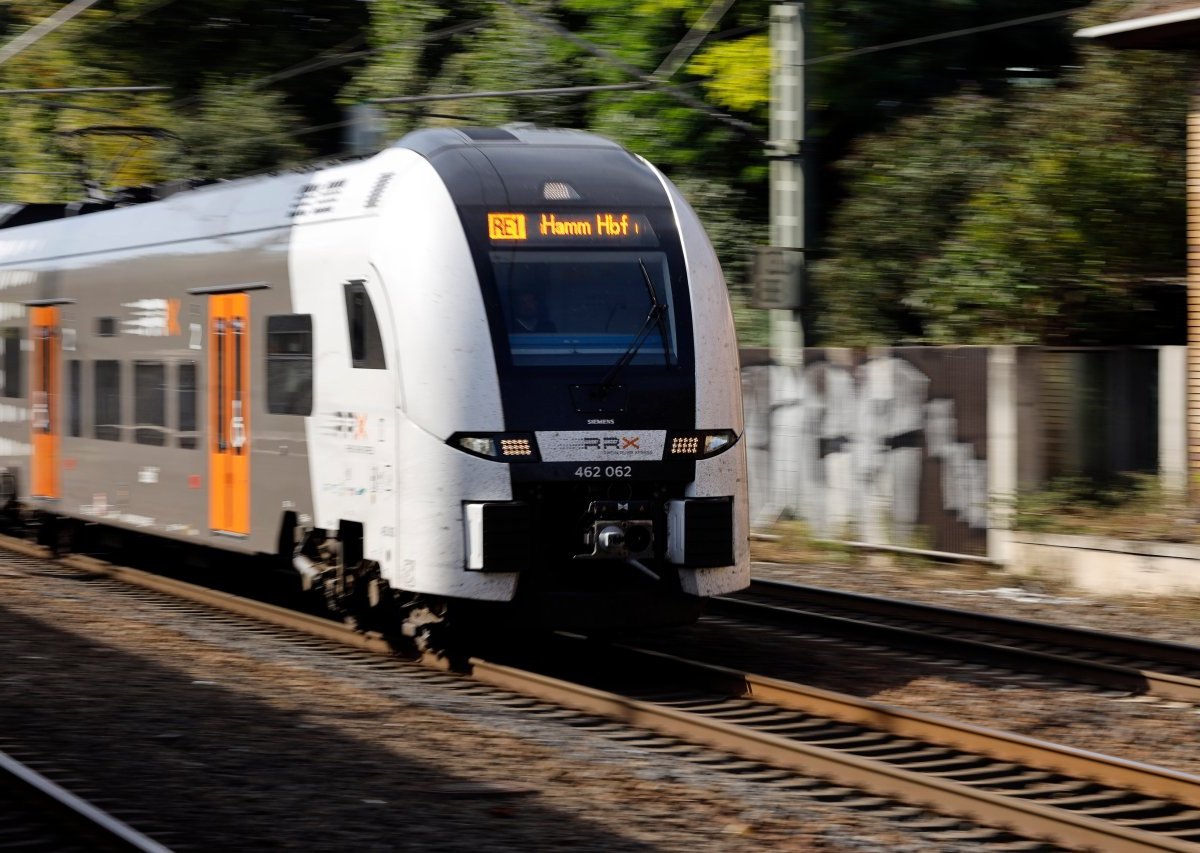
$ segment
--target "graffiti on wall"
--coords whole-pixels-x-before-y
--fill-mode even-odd
[[[896,348],[871,350],[807,349],[801,366],[761,364],[742,368],[751,481],[751,512],[756,525],[767,525],[780,518],[801,519],[816,537],[971,554],[986,553],[987,501],[987,350],[982,348]]]

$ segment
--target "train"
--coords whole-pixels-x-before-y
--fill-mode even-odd
[[[72,203],[0,205],[0,498],[8,519],[31,519],[58,542],[96,528],[215,554],[257,556],[280,564],[341,614],[371,613],[418,626],[451,613],[502,608],[547,626],[595,630],[692,622],[708,597],[740,590],[750,582],[746,466],[736,335],[722,269],[699,218],[672,181],[642,157],[588,131],[522,126],[418,129],[371,156],[235,180],[170,182]]]

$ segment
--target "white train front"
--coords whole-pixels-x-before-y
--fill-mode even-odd
[[[106,203],[10,206],[0,212],[1,462],[8,471],[4,496],[64,530],[96,525],[220,549],[272,555],[288,562],[339,606],[355,609],[386,601],[517,601],[548,623],[581,626],[687,622],[704,597],[740,589],[749,582],[745,455],[736,341],[723,276],[694,211],[660,171],[609,141],[582,132],[508,128],[418,130],[372,158],[308,172],[240,180]]]

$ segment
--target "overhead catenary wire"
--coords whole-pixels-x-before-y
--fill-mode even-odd
[[[499,0],[500,3],[528,20],[556,34],[640,80],[647,81],[651,76],[607,50],[572,32],[565,27],[527,9],[512,0]],[[733,127],[757,142],[765,144],[760,129],[750,123],[721,112],[702,100],[691,95],[672,85],[660,84],[659,89],[679,101],[721,122]]]
[[[19,104],[34,106],[40,109],[50,109],[54,110],[87,112],[105,115],[116,116],[122,116],[124,111],[84,105],[51,101],[40,101],[36,99],[27,97],[18,97],[14,100]]]
[[[736,0],[715,0],[712,4],[700,17],[691,29],[672,50],[659,66],[651,75],[652,79],[669,80],[686,62]]]
[[[98,93],[137,93],[168,90],[168,86],[110,86],[108,87],[70,87],[46,88],[0,89],[0,96],[13,95],[44,95]]]
[[[328,56],[328,52],[339,50],[351,44],[361,41],[361,37],[355,37],[325,51],[311,59],[274,73],[250,81],[246,84],[248,88],[255,89],[274,83],[349,62],[388,50],[420,44],[445,38],[475,29],[487,23],[486,19],[477,19],[448,27],[414,38],[362,50]],[[172,107],[176,108],[190,104],[200,97],[195,95],[172,102]]]
[[[586,85],[570,87],[555,87],[535,89],[486,91],[368,99],[367,103],[380,104],[398,104],[499,97],[544,96],[604,91],[614,91],[644,89],[655,85],[650,81],[622,84],[600,85]]]
[[[973,35],[1000,29],[1014,27],[1068,16],[1088,7],[1076,6],[1069,9],[1018,18],[903,40],[869,47],[859,48],[804,60],[801,65],[811,65],[900,48]]]
[[[98,25],[90,30],[93,35],[116,26],[122,25],[145,16],[177,1],[175,0],[157,0],[157,2],[151,3],[135,10],[119,14],[110,20]]]
[[[94,5],[101,0],[73,0],[73,1],[22,33],[0,48],[0,65],[23,51],[65,23]]]
[[[928,35],[905,40],[840,52],[806,60],[802,64],[809,65],[971,35],[1069,16],[1087,7],[1077,6],[1069,9],[1001,21],[983,25]],[[678,68],[666,65],[671,59],[671,55],[659,66],[659,70],[649,75],[607,50],[569,31],[566,27],[524,8],[514,0],[498,0],[505,6],[525,18],[553,32],[632,76],[657,82],[655,78],[669,69],[672,75]],[[754,126],[715,109],[710,105],[685,93],[688,86],[664,85],[654,88],[721,121],[757,138],[759,134]],[[672,51],[672,55],[681,50],[692,34],[690,34]],[[721,0],[717,0],[710,12],[720,8]],[[749,29],[761,29],[757,26]]]
[[[713,40],[761,29],[766,25],[739,27],[729,33],[709,34],[735,0],[715,0],[653,73],[648,74],[608,50],[577,35],[556,22],[532,12],[513,0],[499,0],[505,7],[639,79],[635,82],[619,84],[368,99],[369,103],[389,105],[495,97],[516,97],[595,92],[653,90],[662,92],[761,141],[759,131],[753,125],[722,112],[685,91],[703,83],[665,84],[665,80],[676,73],[707,37]],[[362,40],[359,35],[296,65],[248,82],[250,87],[257,88],[392,49],[429,42],[479,28],[488,22],[482,19],[462,23],[403,41],[363,50],[338,53]],[[969,35],[1067,16],[1084,7],[1056,11],[836,53],[807,60],[808,65]],[[76,0],[0,49],[0,62],[24,49],[100,0]],[[168,87],[134,86],[50,89],[0,90],[0,95],[34,95],[79,92],[145,92],[162,90]],[[120,15],[102,25],[105,29],[161,9],[175,0],[160,0],[132,13]],[[350,122],[339,122],[285,133],[296,136],[342,126]],[[174,101],[175,108],[195,100],[197,96]]]
[[[487,19],[476,19],[440,29],[414,38],[323,59],[317,58],[277,73],[253,81],[253,85],[264,85],[348,62],[388,50],[417,45],[474,30],[488,23]]]

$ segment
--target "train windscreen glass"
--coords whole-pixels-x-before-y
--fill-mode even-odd
[[[675,322],[667,257],[659,251],[520,251],[494,251],[491,256],[514,366],[612,365],[640,341],[628,363],[632,365],[676,363]]]

